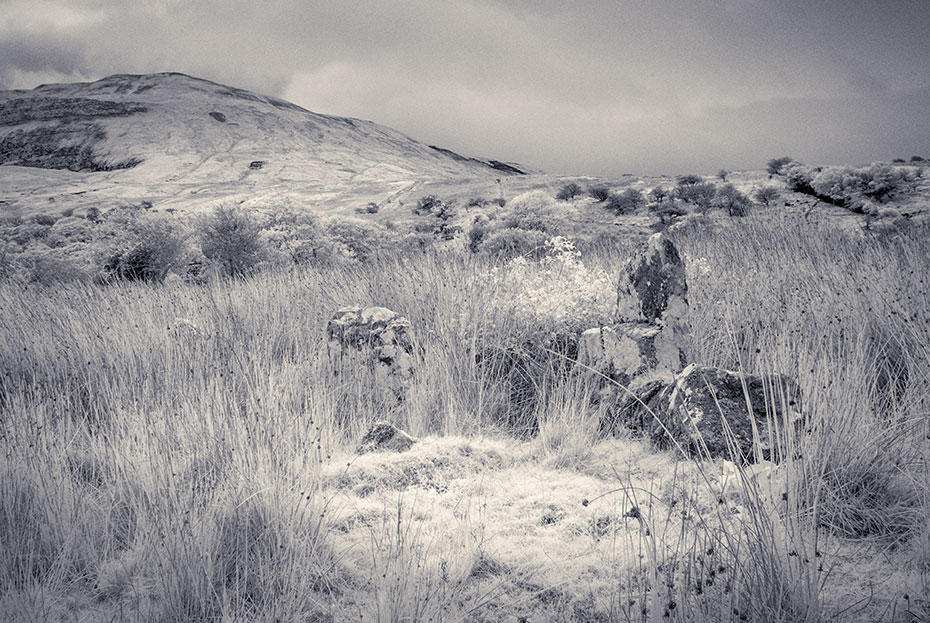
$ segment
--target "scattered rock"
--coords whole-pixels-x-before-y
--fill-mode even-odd
[[[262,169],[264,165],[264,161],[258,160],[254,161],[251,161],[249,167],[249,168],[253,170],[257,170]]]
[[[629,259],[621,272],[617,307],[619,320],[654,323],[666,322],[670,319],[683,319],[687,312],[687,288],[684,264],[674,244],[660,232],[651,236],[642,248]]]
[[[414,363],[410,324],[406,318],[384,307],[346,307],[337,311],[327,324],[328,355],[338,375],[362,367],[374,373],[376,381],[401,390],[413,375]]]
[[[215,120],[220,122],[225,123],[227,119],[224,113],[214,111],[207,114]]]
[[[727,438],[732,436],[734,447],[744,461],[754,462],[753,443],[757,437],[763,460],[779,459],[777,448],[783,448],[786,419],[791,435],[798,435],[803,421],[800,413],[798,388],[792,380],[780,375],[764,376],[746,375],[713,367],[691,364],[680,373],[671,384],[663,384],[660,380],[645,384],[613,409],[613,421],[607,423],[608,427],[620,424],[643,431],[660,444],[668,446],[676,442],[685,450],[699,455],[732,458]]]
[[[403,452],[412,447],[417,442],[412,437],[402,430],[384,421],[379,421],[370,428],[363,437],[357,449],[357,454],[363,454],[373,452]]]
[[[670,382],[686,363],[683,350],[682,337],[672,329],[643,323],[623,323],[612,326],[589,329],[582,334],[578,344],[578,363],[593,369],[609,379],[625,386],[637,386],[653,380],[660,379]]]

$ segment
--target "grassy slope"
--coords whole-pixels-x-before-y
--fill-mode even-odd
[[[692,360],[760,372],[773,369],[797,376],[815,426],[798,459],[772,479],[791,492],[787,500],[742,486],[725,463],[683,463],[634,439],[600,440],[584,382],[552,373],[555,362],[532,371],[536,402],[515,404],[503,368],[476,366],[475,355],[608,320],[614,293],[608,280],[601,297],[579,301],[565,284],[584,277],[597,284],[602,266],[614,273],[627,249],[587,259],[587,268],[499,270],[455,255],[432,255],[362,266],[270,273],[245,281],[190,285],[0,289],[0,359],[3,363],[0,451],[0,610],[14,620],[456,620],[640,620],[643,603],[651,620],[760,620],[813,620],[843,611],[842,620],[912,620],[903,610],[926,616],[930,554],[926,473],[930,368],[930,264],[925,230],[859,233],[763,213],[745,220],[687,225],[672,233],[686,257],[691,287]],[[323,332],[329,314],[343,304],[383,304],[408,316],[417,334],[422,361],[407,403],[398,409],[380,401],[362,377],[335,383],[325,366]],[[368,423],[387,416],[424,439],[408,455],[352,457],[352,443]],[[502,424],[517,407],[538,417],[540,433],[532,442],[511,438]],[[875,380],[904,364],[909,383],[897,394]]]

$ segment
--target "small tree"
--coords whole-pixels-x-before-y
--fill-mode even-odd
[[[728,183],[720,187],[716,192],[713,203],[725,211],[730,216],[747,216],[751,205],[749,198],[732,184]]]
[[[561,201],[566,201],[573,200],[583,192],[579,184],[573,182],[569,182],[562,187],[557,193],[556,198]]]
[[[631,188],[629,188],[620,193],[611,195],[606,204],[606,208],[618,214],[630,214],[634,212],[645,204],[645,200],[641,191]]]
[[[676,179],[676,185],[680,187],[690,186],[694,186],[703,182],[703,178],[700,176],[692,174],[680,176]]]
[[[720,169],[717,173],[717,177],[722,181],[726,181],[727,176],[729,175],[729,171],[728,171],[724,169]]]
[[[783,174],[784,167],[793,161],[793,158],[785,156],[787,157],[782,157],[770,159],[767,163],[767,169],[768,173],[774,175],[779,174]]]
[[[704,211],[709,210],[712,206],[712,201],[716,193],[716,186],[708,182],[693,182],[690,176],[686,176],[688,179],[679,182],[675,190],[675,196],[679,199],[685,202],[693,205],[699,210]]]
[[[264,251],[261,241],[259,224],[243,209],[222,205],[214,209],[212,213],[201,222],[199,229],[201,249],[206,258],[216,263],[226,275],[236,276],[248,273],[263,259]]]
[[[780,194],[776,188],[769,186],[764,186],[756,189],[753,194],[753,199],[757,202],[767,207],[774,203]]]

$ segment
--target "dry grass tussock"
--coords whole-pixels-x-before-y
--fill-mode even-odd
[[[570,372],[574,334],[611,319],[615,276],[626,250],[583,258],[554,248],[542,262],[498,262],[457,253],[430,253],[260,275],[205,284],[0,286],[0,611],[13,621],[708,621],[929,620],[930,616],[930,480],[927,466],[930,402],[930,257],[925,230],[853,233],[756,214],[736,223],[701,219],[671,231],[690,271],[691,360],[754,372],[776,371],[798,378],[811,431],[782,464],[740,468],[723,461],[690,461],[630,438],[602,439],[590,382]],[[336,308],[347,304],[385,305],[408,317],[415,332],[418,370],[405,403],[382,400],[364,375],[334,378],[323,359],[325,322]],[[407,454],[355,456],[351,451],[362,430],[378,419],[390,419],[421,439]]]

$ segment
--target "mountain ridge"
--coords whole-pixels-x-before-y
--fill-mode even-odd
[[[82,205],[88,194],[105,203],[140,201],[171,204],[177,209],[219,200],[285,196],[314,202],[333,201],[343,195],[379,197],[395,193],[400,188],[432,179],[483,178],[525,174],[525,167],[497,160],[462,156],[450,150],[425,144],[391,128],[366,120],[315,113],[291,102],[176,72],[153,74],[116,74],[92,82],[45,84],[30,90],[0,91],[0,173],[5,203],[20,205],[40,200]],[[78,173],[87,188],[75,189],[73,172]],[[23,167],[46,169],[41,174],[23,175]]]

